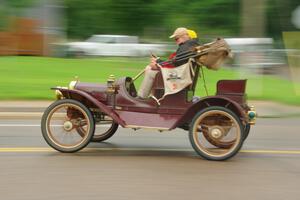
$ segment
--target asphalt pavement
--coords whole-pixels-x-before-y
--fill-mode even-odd
[[[71,199],[75,200],[89,199],[119,200],[188,199],[252,199],[274,200],[291,199],[298,199],[300,195],[300,116],[300,108],[269,102],[248,102],[255,106],[260,117],[255,126],[251,127],[251,131],[240,152],[230,160],[222,162],[207,161],[199,157],[192,148],[188,138],[187,132],[180,129],[160,133],[152,130],[134,130],[120,128],[113,137],[103,143],[90,143],[86,148],[79,152],[71,154],[60,153],[49,147],[41,136],[40,125],[40,115],[52,101],[9,101],[5,102],[1,101],[0,107],[0,199],[11,200]]]
[[[300,149],[299,118],[262,118],[252,128],[250,134],[239,153],[230,160],[222,162],[207,161],[199,157],[192,148],[188,139],[187,132],[179,129],[168,132],[160,132],[144,130],[119,129],[113,137],[102,143],[92,143],[79,153],[67,154],[59,153],[49,147],[42,138],[39,124],[40,120],[8,119],[0,121],[0,199],[11,200],[74,199],[137,200],[170,199],[174,200],[191,199],[244,199],[260,199],[267,200],[298,199],[300,192]]]

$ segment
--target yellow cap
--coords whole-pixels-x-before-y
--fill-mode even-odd
[[[198,37],[196,32],[193,30],[188,29],[187,31],[190,38],[193,39],[197,38]]]

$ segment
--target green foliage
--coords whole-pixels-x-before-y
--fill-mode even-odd
[[[6,18],[7,14],[3,5],[0,5],[0,30],[4,30],[5,29],[7,24],[5,23],[7,23],[7,19]]]
[[[85,38],[93,34],[109,33],[110,34],[126,34],[137,35],[148,38],[161,39],[166,40],[168,35],[177,27],[182,26],[197,30],[201,38],[210,38],[218,36],[227,37],[238,37],[240,32],[241,0],[140,0],[105,0],[97,1],[75,0],[65,0],[67,8],[68,27],[67,29],[69,37],[74,38]],[[280,40],[282,31],[293,31],[297,29],[291,23],[291,13],[299,4],[299,0],[267,0],[265,5],[266,21],[266,37],[272,37]]]
[[[287,31],[297,31],[297,30],[291,22],[291,16],[294,9],[298,6],[300,6],[299,0],[268,0],[266,9],[267,25],[267,33],[265,33],[269,36],[274,37],[277,39],[281,39],[282,32]]]
[[[138,35],[144,38],[166,40],[176,27],[184,26],[196,30],[199,34],[200,38],[206,38],[207,39],[219,36],[226,37],[235,37],[239,36],[240,28],[241,4],[242,0],[140,0],[63,0],[66,8],[67,28],[66,26],[67,33],[70,38],[86,38],[94,34],[121,34]],[[280,40],[282,31],[295,31],[296,29],[291,23],[291,13],[299,4],[299,0],[266,0],[265,11],[266,15],[266,37],[272,37]],[[16,15],[20,14],[19,10],[28,7],[39,0],[4,0],[4,4],[0,6],[0,28],[4,26],[5,21],[3,16],[8,9]],[[1,9],[1,6],[7,8]]]
[[[28,7],[34,3],[34,1],[38,1],[36,0],[7,0],[6,3],[9,6],[15,8],[21,8]]]
[[[88,3],[84,0],[65,0],[67,5],[68,31],[69,36],[74,38],[84,38],[94,34],[108,33],[113,34],[128,34],[146,36],[151,35],[151,37],[167,39],[167,36],[177,27],[182,26],[192,28],[204,34],[217,35],[237,35],[239,28],[239,21],[236,15],[239,14],[239,0],[192,0],[188,1],[182,0],[115,0],[89,1]]]

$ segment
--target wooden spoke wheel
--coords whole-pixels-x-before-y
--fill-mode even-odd
[[[236,154],[242,146],[243,142],[244,128],[239,118],[230,110],[224,107],[212,106],[201,111],[197,114],[195,116],[190,127],[189,133],[189,137],[192,145],[196,152],[201,156],[206,159],[211,160],[225,160],[230,158]]]
[[[75,152],[80,150],[86,146],[90,141],[94,133],[95,126],[93,117],[91,113],[88,108],[81,103],[77,101],[68,99],[59,100],[50,105],[46,110],[43,115],[41,125],[43,137],[50,146],[55,149],[62,152]],[[76,131],[80,128],[80,132]]]
[[[231,146],[234,142],[235,141],[228,141],[224,142],[217,140],[212,136],[207,127],[203,127],[203,129],[202,129],[204,137],[212,144],[217,147],[224,148],[230,148]],[[243,141],[245,141],[249,134],[250,128],[250,124],[246,124],[244,127],[244,132]],[[230,130],[226,129],[228,130],[224,129],[226,130],[223,129],[223,131],[227,131],[227,132]],[[212,130],[211,128],[210,130]]]
[[[114,122],[110,117],[106,116],[104,116],[100,121],[96,122],[95,131],[91,141],[94,142],[100,142],[104,141],[108,139],[114,135],[118,128],[118,123]],[[82,135],[83,129],[82,131],[82,127],[78,127],[77,130],[80,135]]]

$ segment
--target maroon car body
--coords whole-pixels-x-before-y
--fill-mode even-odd
[[[256,113],[253,107],[248,106],[246,95],[246,80],[222,80],[218,81],[215,96],[197,97],[194,95],[199,73],[202,66],[194,62],[193,69],[195,73],[192,79],[192,84],[177,93],[165,96],[162,100],[158,101],[164,93],[164,86],[161,72],[156,77],[152,90],[153,98],[143,99],[137,98],[137,94],[133,79],[129,77],[125,77],[115,80],[110,76],[106,84],[102,84],[81,82],[77,80],[70,83],[69,87],[56,87],[51,89],[56,91],[58,100],[51,105],[45,112],[42,119],[42,132],[45,139],[48,144],[57,150],[63,152],[74,152],[83,148],[91,141],[104,141],[113,135],[117,129],[119,125],[125,128],[139,129],[144,128],[148,128],[163,131],[171,130],[177,128],[181,128],[189,131],[189,136],[192,146],[199,155],[210,160],[225,160],[235,155],[242,146],[243,142],[247,137],[250,130],[250,125],[255,124]],[[104,122],[108,124],[109,129],[100,134],[94,130]],[[64,138],[71,138],[71,134],[74,142],[66,142]],[[61,120],[55,124],[56,119]],[[63,132],[62,136],[58,135]]]

